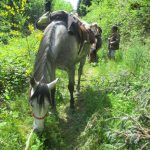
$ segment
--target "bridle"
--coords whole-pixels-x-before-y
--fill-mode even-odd
[[[47,113],[42,117],[37,117],[33,112],[32,115],[35,119],[42,120],[46,117],[48,113]]]

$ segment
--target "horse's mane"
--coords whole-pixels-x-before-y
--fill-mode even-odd
[[[46,69],[46,65],[48,61],[48,56],[49,58],[50,53],[49,49],[54,45],[54,41],[52,37],[54,36],[56,27],[55,24],[50,26],[48,26],[45,30],[43,37],[40,44],[36,58],[34,68],[34,75],[33,75],[35,79],[35,80],[39,81],[43,80],[41,81],[45,83],[47,82],[46,79],[46,75],[47,71]]]
[[[38,84],[38,85],[35,90],[34,94],[31,96],[30,101],[31,101],[35,98],[37,98],[37,102],[41,107],[44,103],[44,97],[47,97],[48,100],[51,104],[50,94],[47,84],[42,84],[44,83],[40,84],[42,83]]]
[[[45,30],[44,33],[43,37],[40,44],[36,58],[34,67],[34,71],[33,76],[36,81],[40,81],[44,83],[50,82],[48,81],[47,80],[47,72],[49,75],[48,69],[46,69],[47,66],[49,62],[54,61],[50,59],[54,58],[52,57],[52,53],[50,49],[52,48],[55,42],[54,38],[52,37],[55,37],[55,33],[57,25],[62,25],[66,26],[66,23],[62,21],[54,21],[50,23]]]

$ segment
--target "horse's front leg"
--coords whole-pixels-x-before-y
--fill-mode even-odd
[[[74,108],[74,97],[73,93],[74,91],[75,77],[75,66],[71,68],[68,72],[68,76],[69,80],[68,89],[70,93],[70,108]]]
[[[84,58],[80,61],[80,64],[78,70],[78,80],[77,89],[76,87],[78,94],[80,91],[80,81],[83,70],[83,66],[84,66],[86,59],[86,57]]]

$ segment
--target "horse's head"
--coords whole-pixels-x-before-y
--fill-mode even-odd
[[[100,35],[101,37],[102,30],[98,25],[97,23],[92,23],[90,26],[90,28],[94,34],[95,36],[99,36]]]
[[[37,29],[42,30],[44,30],[50,22],[50,12],[47,12],[41,16],[38,20],[36,24]]]
[[[90,28],[93,33],[95,37],[95,42],[92,44],[89,56],[89,61],[92,62],[96,62],[97,60],[97,52],[100,47],[101,47],[102,43],[101,34],[102,34],[102,30],[98,25],[97,23],[94,23],[90,25]]]
[[[32,113],[34,118],[34,122],[33,127],[35,131],[39,131],[39,132],[43,131],[44,127],[44,120],[48,112],[48,108],[51,102],[51,97],[50,92],[52,88],[54,88],[58,79],[57,79],[52,82],[48,84],[42,83],[35,81],[34,77],[33,79],[30,80],[31,88],[30,99],[29,101],[32,109]]]

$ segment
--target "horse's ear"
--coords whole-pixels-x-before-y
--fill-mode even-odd
[[[30,83],[32,87],[34,87],[38,84],[37,83],[33,77],[30,79]]]
[[[48,84],[47,85],[50,90],[54,88],[58,80],[58,78],[56,79],[50,83]]]
[[[49,11],[48,11],[43,15],[48,16],[52,13]]]

